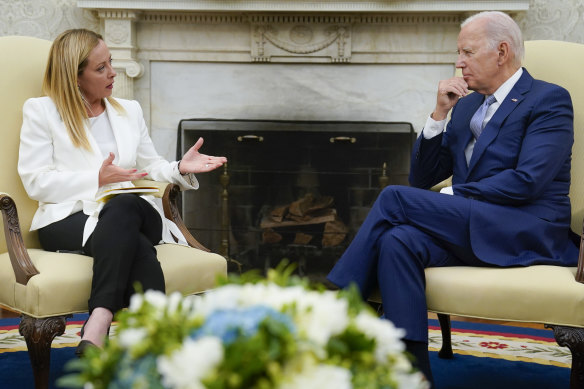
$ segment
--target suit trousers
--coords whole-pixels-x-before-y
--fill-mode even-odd
[[[405,186],[389,186],[382,191],[353,240],[327,277],[331,282],[343,288],[354,282],[357,285],[363,297],[367,298],[372,290],[378,286],[382,297],[385,318],[390,319],[396,326],[406,330],[405,340],[428,342],[427,306],[425,296],[425,278],[424,269],[428,267],[469,265],[476,266],[492,266],[481,261],[474,255],[470,244],[469,229],[469,220],[471,200],[463,198]]]
[[[137,291],[136,287],[144,291],[151,289],[165,292],[164,276],[154,246],[160,242],[162,233],[162,221],[158,212],[145,200],[135,194],[120,194],[108,201],[100,212],[97,226],[83,248],[81,246],[83,230],[87,216],[81,211],[39,230],[39,239],[43,248],[50,251],[67,251],[83,253],[93,257],[93,274],[90,298],[88,303],[90,314],[96,307],[104,307],[114,313],[129,305],[130,296]]]

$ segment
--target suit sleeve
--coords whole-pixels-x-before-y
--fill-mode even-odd
[[[59,203],[87,199],[94,199],[98,186],[99,168],[91,170],[69,170],[56,167],[54,153],[54,140],[52,135],[50,115],[47,111],[47,106],[37,99],[28,99],[23,106],[23,124],[21,129],[18,165],[18,171],[28,196],[32,199],[46,203]],[[65,131],[64,126],[60,126],[59,131]],[[69,136],[64,132],[62,136]]]
[[[452,175],[453,166],[452,157],[447,146],[448,138],[448,127],[447,130],[436,136],[429,139],[425,139],[422,131],[415,143],[412,153],[411,159],[409,181],[412,186],[424,189],[428,189],[444,180]]]
[[[567,91],[562,88],[556,87],[550,92],[542,94],[539,99],[534,102],[534,106],[526,120],[526,128],[515,168],[508,168],[475,182],[466,183],[453,186],[454,194],[480,199],[494,203],[508,205],[521,205],[536,199],[546,190],[570,157],[573,140],[573,111],[571,99]],[[504,126],[501,131],[505,130]]]

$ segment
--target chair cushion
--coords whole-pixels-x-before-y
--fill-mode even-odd
[[[505,268],[451,267],[426,269],[426,292],[428,309],[435,312],[463,316],[496,320],[543,323],[579,327],[584,327],[584,284],[575,281],[576,267],[566,267],[537,265],[529,267]]]
[[[0,254],[0,301],[10,309],[35,317],[46,317],[87,311],[91,284],[93,261],[91,257],[80,255],[49,252],[37,249],[28,250],[32,261],[40,273],[30,279],[26,286],[16,283],[9,257],[7,253]],[[181,291],[184,295],[201,292],[213,287],[218,274],[226,275],[227,269],[226,261],[222,256],[183,246],[167,244],[157,246],[158,255],[165,277],[167,292]]]

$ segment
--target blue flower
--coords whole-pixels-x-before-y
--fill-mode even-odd
[[[269,307],[258,305],[253,307],[231,309],[227,310],[217,310],[210,314],[203,325],[191,334],[191,338],[196,339],[205,336],[215,336],[221,338],[225,344],[229,344],[236,340],[238,336],[251,337],[257,332],[259,326],[265,319],[269,318],[285,325],[291,333],[295,331],[294,325],[290,317],[275,310]]]

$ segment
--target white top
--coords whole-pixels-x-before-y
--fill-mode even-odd
[[[119,154],[115,137],[106,110],[96,117],[89,118],[91,132],[98,144],[104,160],[108,157],[110,152],[113,152],[116,157],[113,163],[115,164]]]

